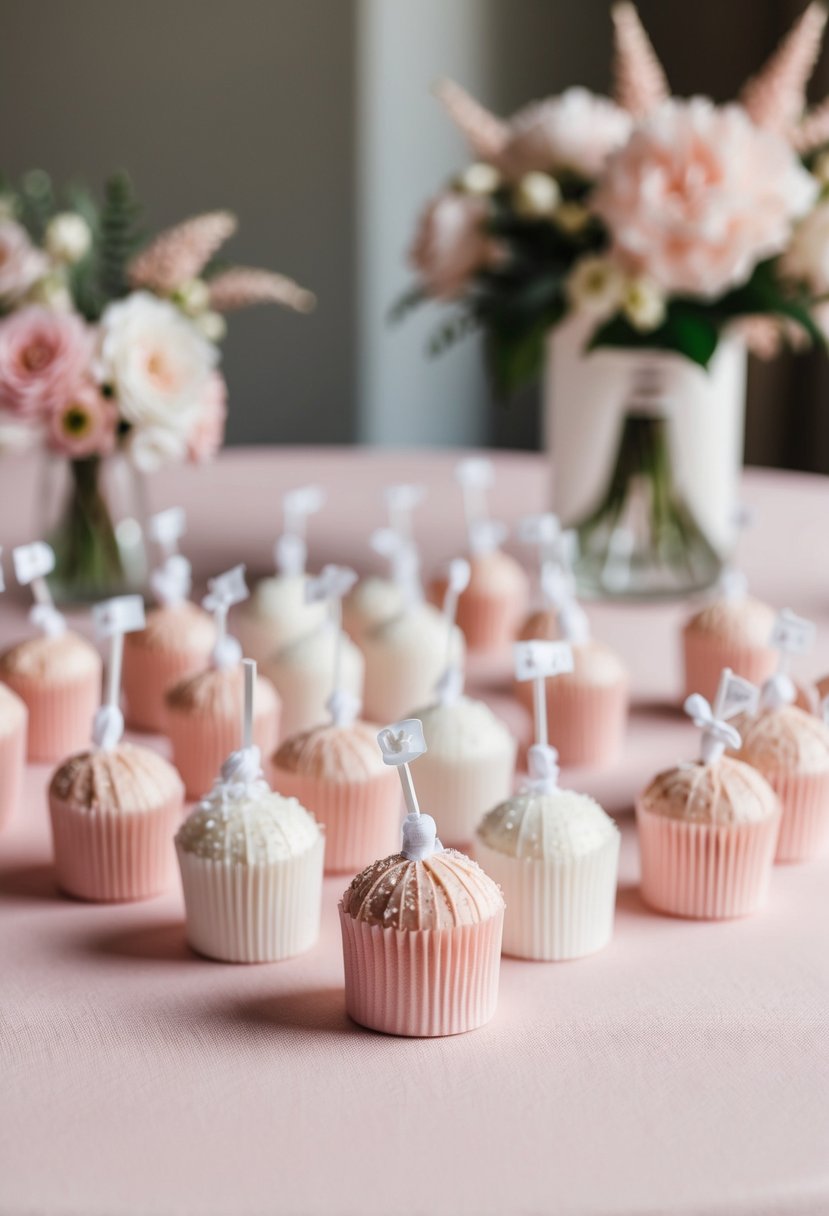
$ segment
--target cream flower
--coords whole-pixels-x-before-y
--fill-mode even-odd
[[[649,332],[659,327],[665,319],[666,311],[665,295],[659,286],[646,276],[637,276],[628,280],[624,288],[621,304],[622,311],[633,327],[642,332]]]
[[[109,305],[102,316],[98,371],[99,378],[112,387],[117,397],[122,417],[136,428],[159,428],[184,437],[197,418],[217,356],[217,350],[174,305],[144,292],[136,292],[122,301]]]
[[[149,426],[135,427],[130,433],[126,442],[127,455],[138,470],[144,474],[154,473],[167,464],[180,463],[186,460],[188,455],[188,436],[166,426]]]
[[[543,219],[551,217],[560,203],[561,198],[559,186],[554,178],[545,173],[533,171],[521,178],[513,193],[513,201],[516,212],[524,218],[533,219]]]
[[[484,199],[449,191],[439,196],[430,203],[422,216],[410,254],[410,261],[428,293],[436,298],[449,300],[461,295],[474,272],[498,261],[501,255],[500,247],[487,233],[485,227],[488,209]]]
[[[790,245],[781,258],[781,270],[785,276],[808,285],[817,295],[829,293],[829,201],[815,207],[801,222],[794,231]]]
[[[501,175],[493,165],[482,162],[475,162],[466,168],[458,180],[458,188],[465,193],[472,195],[485,196],[493,193],[501,185]]]
[[[559,96],[535,103],[521,110],[510,120],[508,138],[498,158],[498,165],[513,179],[533,171],[551,172],[557,170],[568,169],[590,179],[597,177],[603,170],[609,156],[626,143],[633,125],[632,117],[608,99],[593,94],[582,88],[570,88]]]
[[[46,228],[44,243],[48,254],[57,262],[69,265],[79,262],[88,252],[92,242],[92,235],[89,225],[82,216],[74,212],[63,212],[54,216]]]
[[[817,195],[817,184],[783,140],[754,126],[739,106],[717,107],[704,98],[666,102],[634,132],[626,146],[611,157],[592,204],[610,229],[617,254],[634,270],[649,275],[663,290],[712,298],[747,281],[758,262],[786,248],[793,222],[807,211]]]
[[[597,319],[608,317],[620,307],[626,284],[625,275],[611,259],[597,255],[584,257],[577,262],[567,281],[566,289],[572,308],[585,312]]]
[[[11,219],[0,219],[0,302],[7,304],[15,302],[24,296],[38,279],[48,271],[48,262],[44,254],[32,245],[24,228]]]

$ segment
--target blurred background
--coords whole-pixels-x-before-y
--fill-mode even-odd
[[[241,218],[232,257],[286,272],[317,293],[320,305],[310,318],[261,308],[237,319],[224,349],[231,398],[230,443],[490,444],[533,449],[541,442],[537,395],[529,392],[506,408],[492,399],[474,338],[434,361],[424,351],[437,311],[427,307],[396,327],[388,324],[387,309],[409,282],[404,256],[420,206],[465,159],[462,141],[429,92],[440,75],[452,76],[495,111],[509,113],[528,101],[577,83],[601,92],[609,89],[611,56],[610,0],[251,0],[143,0],[139,6],[105,0],[0,0],[0,168],[13,177],[34,166],[46,168],[59,183],[76,175],[97,184],[114,168],[127,168],[146,207],[147,228],[155,230],[198,211],[227,206]],[[762,62],[804,6],[804,0],[698,0],[692,5],[640,0],[639,10],[676,93],[728,99]],[[829,370],[823,355],[751,365],[746,456],[751,463],[829,471]],[[812,80],[812,96],[829,93],[829,63],[825,55]]]

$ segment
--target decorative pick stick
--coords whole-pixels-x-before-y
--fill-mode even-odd
[[[573,529],[558,532],[548,545],[549,559],[542,563],[541,578],[542,590],[547,606],[556,613],[559,627],[565,640],[574,645],[585,645],[590,639],[590,624],[586,613],[576,597],[576,582],[573,568],[578,551],[578,536]]]
[[[485,458],[473,457],[460,461],[455,467],[455,477],[462,490],[464,509],[470,554],[477,556],[492,552],[502,544],[507,535],[506,525],[489,518],[486,492],[494,482],[494,469],[491,461]]]
[[[420,575],[420,562],[418,550],[413,540],[407,539],[390,527],[375,530],[370,539],[371,548],[390,563],[392,580],[400,589],[406,611],[423,601],[423,593]]]
[[[453,659],[453,644],[458,603],[460,596],[469,584],[471,573],[469,562],[464,559],[455,559],[448,564],[447,581],[442,610],[447,632],[446,637],[446,656],[445,667],[436,687],[436,693],[441,704],[447,705],[455,703],[463,692],[464,677],[462,667]]]
[[[55,567],[55,556],[51,547],[44,542],[39,541],[28,545],[16,547],[13,551],[13,563],[18,584],[31,586],[34,602],[28,618],[46,636],[58,636],[65,632],[67,628],[65,618],[56,608],[46,578]]]
[[[408,860],[417,861],[426,859],[443,846],[437,838],[435,820],[430,816],[420,812],[409,766],[411,762],[425,753],[427,749],[421,721],[417,719],[407,719],[392,724],[382,729],[377,736],[384,763],[398,768],[404,798],[408,812],[403,824],[403,838],[402,853]]]
[[[559,769],[557,750],[549,745],[546,700],[546,678],[573,671],[573,657],[570,643],[563,641],[533,640],[514,644],[515,677],[519,682],[533,681],[533,692],[535,743],[529,748],[528,759],[530,778],[526,788],[542,793],[552,793],[557,787]]]
[[[191,588],[192,569],[189,561],[179,553],[179,541],[186,531],[186,515],[182,507],[171,507],[152,516],[148,522],[148,534],[160,551],[162,561],[150,575],[150,584],[154,597],[161,605],[170,606],[182,603],[188,598]]]
[[[242,657],[242,649],[237,639],[227,633],[227,620],[229,611],[232,606],[246,599],[249,594],[245,579],[245,566],[241,564],[220,575],[208,580],[208,594],[202,601],[202,606],[214,616],[217,637],[211,655],[212,665],[218,669],[225,669],[236,665]]]
[[[556,543],[561,533],[560,521],[554,513],[525,516],[519,521],[517,533],[519,541],[538,550],[539,570],[539,582],[546,599],[545,582],[549,581],[554,569],[557,558]]]
[[[747,680],[734,674],[730,668],[725,668],[722,673],[713,706],[700,694],[693,694],[685,700],[684,709],[697,727],[702,730],[702,737],[700,758],[703,764],[708,765],[719,760],[727,747],[738,748],[741,743],[741,736],[729,720],[743,712],[751,714],[756,711],[759,699],[759,690]]]
[[[384,493],[388,514],[390,529],[402,539],[410,543],[413,543],[413,533],[412,514],[414,510],[424,499],[426,491],[422,485],[402,484],[388,486]]]
[[[124,719],[120,708],[121,676],[125,633],[142,630],[145,625],[144,604],[141,595],[128,595],[107,600],[95,606],[92,611],[97,638],[110,641],[110,648],[105,697],[93,720],[92,736],[95,746],[104,751],[112,750],[122,739],[124,728]]]
[[[353,722],[360,710],[361,701],[342,686],[342,600],[356,583],[358,577],[355,571],[346,567],[326,565],[317,578],[308,580],[305,589],[306,603],[326,602],[329,613],[329,623],[334,632],[334,649],[332,691],[326,704],[335,726],[348,726]]]
[[[325,492],[318,485],[308,485],[287,492],[283,497],[283,533],[276,542],[275,551],[276,566],[282,575],[301,575],[305,572],[307,557],[307,517],[321,510],[326,500]]]
[[[724,565],[718,581],[718,591],[727,600],[738,600],[744,598],[748,590],[748,581],[746,575],[737,565],[736,558],[738,540],[735,540],[734,548],[730,558]],[[738,538],[754,524],[754,514],[750,507],[740,503],[733,512],[733,522]]]
[[[249,659],[243,659],[242,663],[244,674],[244,691],[242,733],[242,749],[247,750],[253,746],[253,732],[254,700],[257,672],[257,665],[255,660]]]
[[[771,632],[770,645],[779,651],[778,666],[776,672],[762,685],[761,702],[764,708],[776,709],[793,702],[796,697],[796,689],[788,670],[792,656],[804,653],[810,649],[814,641],[816,629],[813,623],[796,615],[789,609],[784,609],[778,614]]]

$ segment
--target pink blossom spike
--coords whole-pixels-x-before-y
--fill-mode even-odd
[[[209,305],[212,310],[224,313],[259,304],[274,303],[283,305],[299,312],[310,312],[316,304],[316,298],[313,293],[301,287],[288,277],[261,269],[241,267],[234,267],[220,273],[209,281]]]
[[[199,276],[213,255],[235,232],[237,225],[236,217],[227,211],[216,211],[194,217],[162,232],[143,250],[132,259],[128,267],[129,281],[134,288],[145,288],[166,296]]]
[[[509,133],[508,125],[482,106],[460,86],[451,80],[442,80],[435,86],[435,94],[460,132],[466,139],[474,155],[480,159],[495,164],[508,139]]]
[[[615,31],[614,98],[620,106],[638,119],[646,116],[670,96],[670,90],[667,79],[634,5],[628,2],[614,5],[612,15]]]
[[[820,50],[827,14],[822,4],[813,0],[760,72],[747,83],[740,95],[740,102],[757,125],[786,135],[802,116],[806,102],[806,87]]]

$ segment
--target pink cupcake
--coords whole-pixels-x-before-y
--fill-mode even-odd
[[[780,823],[780,804],[774,791],[762,775],[746,763],[723,755],[726,746],[739,746],[740,734],[725,718],[752,699],[752,686],[725,670],[713,710],[705,698],[695,694],[686,701],[686,709],[703,732],[702,758],[697,763],[684,763],[658,774],[636,801],[636,813],[641,861],[641,890],[644,901],[658,911],[677,916],[701,919],[722,919],[747,915],[759,909],[766,900]]]
[[[424,752],[422,732],[415,719],[382,730],[379,737],[386,763],[403,766],[409,813],[403,825],[403,851],[375,862],[357,876],[344,893],[339,909],[344,953],[346,1007],[351,1018],[373,1030],[404,1036],[433,1037],[466,1032],[484,1024],[492,1018],[497,1002],[504,903],[497,885],[470,859],[452,850],[444,850],[437,839],[434,819],[418,811],[406,763]]]
[[[458,602],[457,621],[470,651],[501,651],[509,647],[526,611],[529,592],[529,581],[521,565],[508,554],[497,548],[490,551],[474,553],[470,556],[470,581]],[[436,604],[442,603],[446,588],[445,579],[435,579],[431,585],[429,598]]]
[[[0,684],[0,830],[8,822],[19,802],[26,754],[27,710],[24,701],[9,689]]]
[[[710,700],[714,698],[722,670],[727,667],[738,675],[758,686],[773,673],[778,659],[770,641],[775,615],[772,608],[748,595],[736,595],[719,599],[696,612],[684,625],[682,633],[685,697],[695,692]]]

